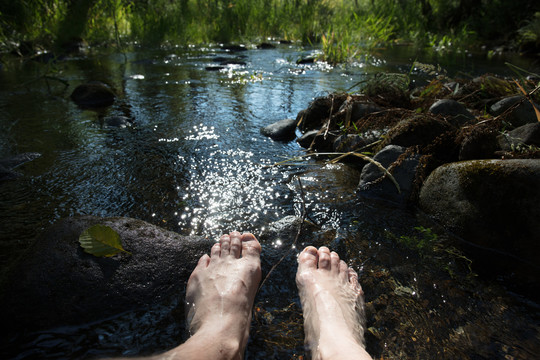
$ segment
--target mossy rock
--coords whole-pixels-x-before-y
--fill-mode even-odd
[[[110,87],[102,82],[94,81],[77,86],[71,94],[71,98],[78,106],[85,108],[97,108],[111,106],[114,102],[116,96]]]
[[[427,179],[421,190],[419,200],[420,208],[448,229],[464,240],[467,247],[481,266],[480,272],[496,274],[517,274],[519,281],[531,284],[537,282],[534,278],[540,274],[540,221],[540,185],[540,160],[536,159],[526,160],[475,160],[447,164],[435,169]]]

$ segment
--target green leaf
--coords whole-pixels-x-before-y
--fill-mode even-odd
[[[109,226],[99,225],[95,225],[82,232],[79,238],[79,242],[86,252],[98,257],[109,257],[117,254],[121,252],[127,253],[131,255],[131,253],[123,249],[119,234]]]

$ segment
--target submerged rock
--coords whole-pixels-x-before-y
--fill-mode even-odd
[[[540,204],[540,160],[478,160],[446,164],[433,171],[421,188],[419,202],[420,208],[448,229],[474,246],[467,247],[480,265],[480,272],[495,274],[519,274],[521,282],[533,284],[538,280],[540,259]]]
[[[288,141],[293,140],[296,136],[295,132],[296,130],[296,119],[285,119],[276,122],[265,127],[261,129],[261,133],[265,136],[269,137],[274,140],[279,141]]]
[[[183,307],[183,295],[187,280],[201,255],[209,251],[213,241],[197,237],[182,236],[142,221],[129,218],[102,218],[90,216],[64,219],[52,226],[39,237],[20,260],[9,268],[1,287],[0,304],[3,322],[9,324],[11,333],[23,332],[27,333],[64,325],[77,325],[117,315],[124,312],[143,309],[179,298],[179,304]],[[85,252],[77,241],[82,231],[95,224],[103,224],[111,227],[119,233],[123,247],[133,255],[123,254],[108,258],[99,258]]]
[[[99,81],[92,81],[76,87],[71,95],[71,99],[78,105],[84,108],[96,108],[109,106],[113,104],[116,96],[109,86]]]
[[[103,124],[106,126],[111,127],[122,128],[131,127],[132,125],[132,121],[129,117],[123,116],[109,116],[103,118]]]

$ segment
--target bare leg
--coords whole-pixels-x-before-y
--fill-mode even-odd
[[[298,257],[298,268],[296,279],[303,310],[306,343],[312,354],[312,358],[317,360],[322,359],[372,359],[365,350],[363,336],[364,331],[363,306],[363,293],[356,272],[340,259],[337,253],[331,251],[325,247],[321,247],[318,251],[315,247],[307,246]]]
[[[188,315],[189,328],[192,335],[185,343],[158,357],[164,359],[242,359],[248,338],[253,303],[261,276],[260,257],[261,247],[254,235],[248,233],[244,234],[234,232],[229,235],[223,235],[218,243],[212,247],[210,256],[206,255],[201,257],[187,284],[186,302],[189,308]]]

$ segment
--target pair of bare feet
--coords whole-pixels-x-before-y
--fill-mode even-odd
[[[203,255],[188,281],[186,299],[188,310],[188,320],[191,336],[185,343],[170,351],[161,355],[160,358],[175,359],[242,359],[248,338],[253,304],[261,277],[260,255],[262,247],[253,234],[233,232],[222,236],[219,242],[212,247],[210,255]],[[340,259],[338,254],[325,247],[317,249],[309,245],[299,254],[296,280],[303,309],[306,344],[310,349],[313,359],[371,359],[363,344],[363,295],[356,272]]]

